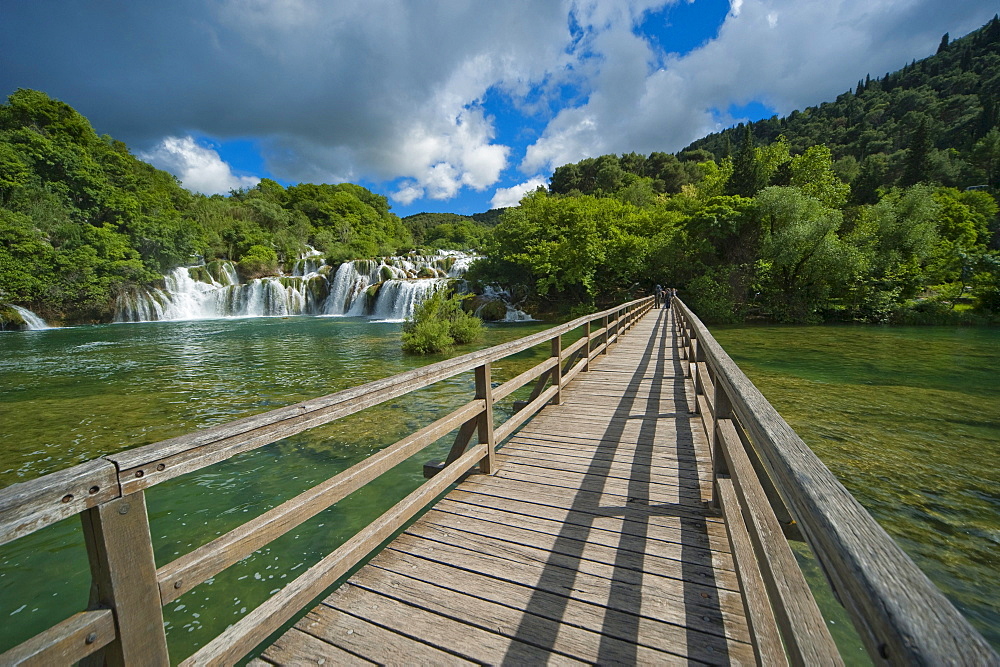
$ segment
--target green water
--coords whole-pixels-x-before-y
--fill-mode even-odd
[[[1000,329],[972,328],[886,328],[846,327],[716,327],[712,333],[761,391],[840,480],[990,642],[1000,650],[1000,358]]]
[[[128,324],[0,334],[0,488],[100,456],[336,391],[444,358],[403,356],[399,349],[400,325],[342,318],[296,317]],[[464,404],[473,396],[474,380],[469,372],[410,395],[157,486],[146,493],[155,555],[158,567],[309,488],[442,415],[441,410]],[[451,442],[447,438],[164,608],[171,657],[175,662],[186,657],[422,483],[422,463],[445,455]],[[74,517],[0,548],[0,652],[86,607],[90,577],[79,520]],[[499,344],[545,328],[535,323],[490,327],[481,346]],[[494,366],[494,381],[510,378],[548,354],[548,346]]]

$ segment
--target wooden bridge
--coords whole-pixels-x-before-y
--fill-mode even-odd
[[[0,664],[169,664],[161,607],[315,515],[442,437],[456,433],[448,460],[426,465],[427,482],[181,664],[233,664],[255,654],[253,664],[487,664],[582,663],[840,664],[841,658],[787,540],[807,541],[875,664],[1000,664],[992,649],[813,455],[678,299],[669,310],[651,308],[651,299],[642,299],[523,339],[197,433],[109,456],[0,491],[0,543],[19,538],[65,517],[81,514],[94,579],[90,607],[0,656]],[[151,486],[468,371],[475,373],[475,396],[465,405],[345,471],[159,569],[155,567],[143,492]],[[552,352],[544,362],[495,387],[491,364],[541,344]],[[494,415],[494,405],[531,386],[531,394],[506,422]]]

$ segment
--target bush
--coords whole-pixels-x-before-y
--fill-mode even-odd
[[[272,248],[260,245],[253,245],[242,256],[236,266],[238,272],[243,281],[248,281],[266,276],[278,275],[278,257],[276,251]]]
[[[402,347],[404,352],[414,354],[427,354],[443,352],[454,344],[468,344],[479,340],[482,335],[482,320],[465,312],[461,305],[468,295],[458,295],[448,290],[439,290],[415,308],[413,319],[409,319],[403,324]]]

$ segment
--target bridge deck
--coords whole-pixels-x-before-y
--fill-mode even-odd
[[[279,664],[328,663],[591,663],[754,662],[754,657],[725,529],[719,514],[709,508],[711,463],[699,416],[689,414],[693,391],[677,356],[668,311],[653,310],[612,349],[564,390],[562,405],[546,407],[500,451],[501,470],[493,477],[472,475],[265,651],[259,662]]]

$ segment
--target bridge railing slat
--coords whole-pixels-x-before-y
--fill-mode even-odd
[[[689,366],[703,360],[713,371],[715,388],[724,392],[736,419],[746,434],[738,436],[749,455],[754,453],[820,564],[841,604],[846,608],[872,660],[878,664],[1000,664],[1000,657],[816,456],[769,403],[683,302],[675,298],[672,303],[682,327],[681,335]],[[712,411],[707,395],[698,394],[703,418]],[[701,386],[700,373],[694,367],[695,383]],[[772,606],[784,603],[771,597]],[[783,637],[786,645],[795,638]]]

